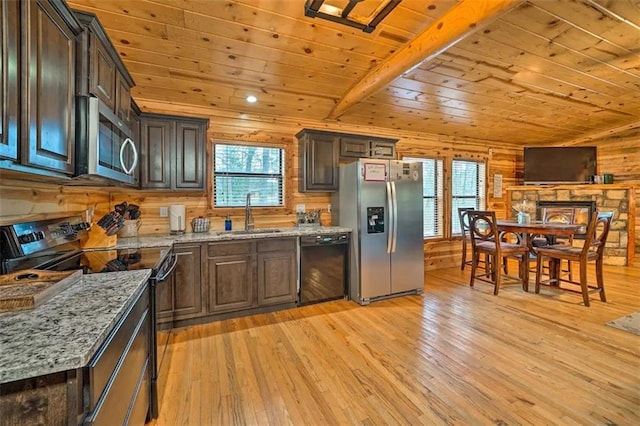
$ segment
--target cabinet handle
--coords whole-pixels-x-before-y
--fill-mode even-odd
[[[122,168],[127,175],[131,175],[135,169],[138,163],[138,153],[136,147],[134,143],[130,138],[126,138],[121,146],[120,151],[120,163]],[[127,145],[130,145],[134,156],[132,166],[129,168],[126,167],[124,163],[124,150]]]

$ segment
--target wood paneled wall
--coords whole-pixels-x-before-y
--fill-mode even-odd
[[[614,175],[614,183],[620,183],[629,184],[634,187],[636,192],[635,245],[635,265],[640,267],[640,195],[640,152],[640,127],[632,129],[609,136],[605,136],[598,139],[580,142],[578,145],[585,146],[597,146],[597,166],[599,174],[610,173]]]
[[[306,209],[323,209],[322,224],[330,225],[331,219],[326,211],[332,195],[328,193],[298,193],[298,145],[294,135],[303,127],[395,138],[399,139],[397,149],[399,157],[444,157],[474,159],[486,159],[488,163],[487,207],[497,211],[500,217],[505,217],[505,192],[499,197],[493,197],[493,175],[502,174],[504,187],[515,185],[517,165],[521,158],[521,148],[514,146],[497,146],[481,141],[411,133],[398,133],[383,129],[341,125],[338,121],[330,124],[319,121],[301,121],[282,118],[265,117],[260,119],[247,119],[238,114],[212,109],[136,100],[144,111],[209,118],[207,162],[211,162],[211,142],[217,140],[285,147],[287,152],[286,177],[286,207],[279,209],[253,208],[253,214],[256,227],[294,226],[295,222],[295,208],[297,204],[305,204]],[[145,191],[114,187],[74,187],[54,185],[28,183],[6,179],[1,181],[0,194],[2,201],[0,208],[0,220],[7,222],[22,218],[82,211],[95,204],[97,216],[104,214],[121,201],[138,204],[142,210],[140,234],[165,234],[169,232],[169,220],[160,216],[160,208],[174,204],[185,204],[187,211],[187,221],[198,216],[210,217],[212,229],[222,229],[225,216],[230,213],[235,228],[243,227],[244,209],[210,209],[210,195],[206,193],[189,193]],[[425,265],[427,270],[448,267],[459,263],[460,241],[456,239],[425,242]]]

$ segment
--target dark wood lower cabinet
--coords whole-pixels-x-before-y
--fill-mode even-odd
[[[217,313],[241,310],[251,308],[256,306],[254,287],[254,255],[250,253],[243,255],[237,255],[216,257],[208,259],[209,293],[208,291],[209,311],[212,313]]]
[[[297,295],[297,260],[296,241],[292,239],[271,241],[267,240],[258,243],[257,266],[258,277],[257,284],[257,291],[258,305],[261,306],[273,305],[285,303],[295,303]]]
[[[156,290],[157,313],[159,323],[195,318],[202,316],[205,312],[203,301],[204,287],[205,265],[203,261],[203,244],[178,244],[174,245],[174,251],[178,257],[178,262],[172,279],[159,284]]]
[[[178,263],[172,282],[160,283],[156,291],[156,299],[159,323],[173,322],[174,326],[202,323],[234,315],[251,314],[267,310],[294,306],[297,299],[297,238],[266,238],[258,239],[174,245],[174,250],[178,255]]]
[[[286,304],[295,304],[297,295],[297,246],[295,238],[271,239],[230,242],[208,243],[208,311],[213,314],[247,311],[252,312],[259,312],[260,308]]]
[[[256,306],[255,291],[255,242],[250,241],[234,242],[208,243],[208,309],[210,313],[222,313],[248,309]]]

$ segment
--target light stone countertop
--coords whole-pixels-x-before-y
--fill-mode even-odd
[[[77,282],[42,305],[32,310],[0,314],[0,383],[4,383],[82,367],[86,365],[129,306],[144,288],[152,270],[139,270],[101,274],[81,275]],[[181,235],[144,235],[128,238],[118,238],[115,249],[131,249],[153,247],[170,247],[174,244],[198,242],[207,242],[289,237],[347,232],[352,232],[351,228],[332,226],[314,227],[259,228],[251,232],[214,230],[202,233],[188,233]]]
[[[152,270],[143,270],[84,275],[78,275],[77,282],[34,309],[0,314],[0,384],[83,367],[87,364],[130,305],[146,287]]]
[[[235,231],[212,230],[208,232],[196,233],[188,233],[180,235],[141,235],[137,237],[123,238],[118,238],[117,242],[116,249],[131,249],[147,247],[156,247],[171,246],[172,244],[202,242],[214,242],[253,239],[296,237],[308,235],[328,234],[342,232],[352,233],[352,228],[333,226],[322,226],[320,227],[295,227],[273,228],[261,228],[251,231],[233,230]]]

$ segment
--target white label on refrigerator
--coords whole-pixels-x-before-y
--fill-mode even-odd
[[[364,163],[364,181],[386,181],[386,164],[376,164]]]

